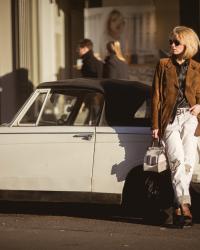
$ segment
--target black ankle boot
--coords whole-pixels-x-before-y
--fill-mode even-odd
[[[180,208],[175,208],[174,210],[173,219],[173,223],[175,227],[179,228],[183,228],[184,224],[184,216],[183,218],[182,212]]]
[[[187,227],[191,227],[193,224],[192,219],[192,215],[190,209],[190,205],[188,204],[182,204],[180,208],[181,208],[181,212],[184,219],[184,225],[182,226]]]

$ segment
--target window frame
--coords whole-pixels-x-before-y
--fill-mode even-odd
[[[67,92],[68,90],[73,91],[78,91],[82,92],[78,99],[78,102],[82,103],[85,98],[85,96],[90,93],[94,94],[94,96],[99,93],[101,94],[103,99],[100,108],[96,123],[95,125],[88,125],[90,124],[84,125],[79,125],[77,126],[98,126],[102,116],[102,111],[104,106],[105,100],[104,94],[100,91],[93,89],[75,88],[71,87],[73,88],[62,88],[57,90],[57,89],[52,88],[36,89],[35,91],[30,97],[17,114],[11,124],[11,126],[16,127],[46,127],[44,126],[40,126],[39,124],[46,105],[48,100],[49,95],[53,93],[55,90],[55,93],[60,91],[62,92],[63,90],[63,94]],[[21,122],[24,117],[28,111],[34,103],[40,94],[45,94],[44,100],[40,109],[36,122],[32,123],[23,123]],[[69,115],[69,119],[66,125],[64,126],[71,126],[76,127],[77,125],[73,125],[73,120],[75,121],[76,118],[79,111],[78,105],[75,111],[73,112]],[[57,126],[63,126],[61,125],[54,125]],[[86,95],[84,95],[85,91]]]

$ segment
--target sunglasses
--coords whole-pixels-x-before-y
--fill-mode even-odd
[[[170,45],[175,44],[175,46],[179,46],[181,44],[180,41],[176,40],[174,40],[170,39],[169,42]]]

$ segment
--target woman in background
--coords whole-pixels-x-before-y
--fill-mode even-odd
[[[125,59],[122,54],[120,45],[119,41],[111,41],[107,43],[107,47],[108,55],[105,59],[105,62],[103,70],[103,74],[104,78],[121,79],[127,79],[129,78],[128,69],[128,64],[127,64]]]

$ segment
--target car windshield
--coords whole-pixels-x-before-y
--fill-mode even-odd
[[[99,119],[100,113],[103,103],[103,96],[101,93],[93,91],[83,90],[70,89],[68,90],[53,90],[49,93],[39,93],[32,104],[27,111],[20,121],[19,125],[23,125],[52,126],[73,125],[76,126],[92,126],[96,125]]]

